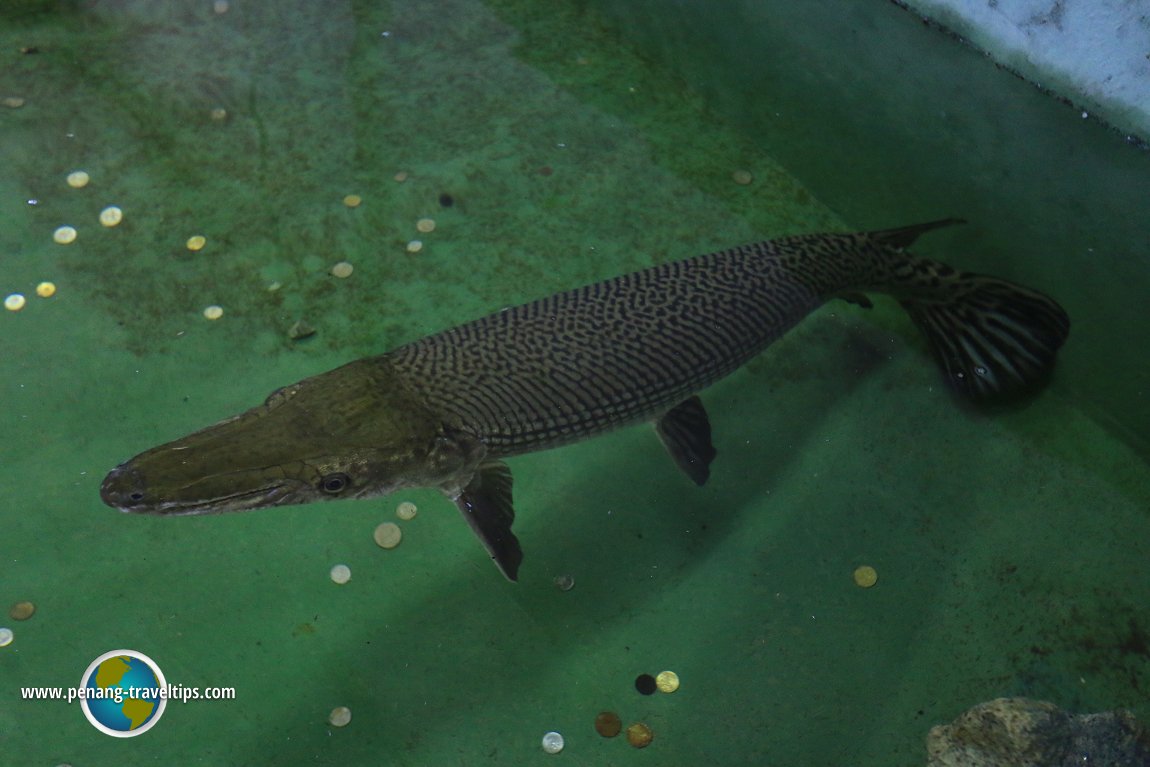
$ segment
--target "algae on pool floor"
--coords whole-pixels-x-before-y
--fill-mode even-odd
[[[682,762],[923,764],[925,732],[982,700],[1018,693],[1083,710],[1145,709],[1146,670],[1139,654],[1150,488],[1144,455],[1110,434],[1092,398],[1124,391],[1122,354],[1097,362],[1116,326],[1136,335],[1147,319],[1122,297],[1146,284],[1138,262],[1111,241],[1147,225],[1121,213],[1144,189],[1118,182],[1145,160],[1117,161],[1101,128],[1050,122],[1041,100],[915,21],[895,29],[915,77],[871,82],[862,58],[850,78],[819,77],[801,54],[781,62],[788,80],[758,78],[760,99],[707,99],[630,47],[672,26],[616,37],[606,17],[568,5],[444,0],[431,21],[421,4],[232,4],[225,14],[195,3],[74,4],[0,23],[8,64],[0,95],[25,99],[1,115],[0,295],[33,296],[0,334],[5,443],[0,548],[10,600],[32,599],[38,610],[1,654],[0,687],[68,685],[101,653],[127,646],[149,654],[175,684],[236,688],[236,700],[188,702],[131,745],[141,763],[181,753],[204,762],[443,763],[493,754],[508,764],[540,758],[540,732],[565,732],[564,759],[628,762],[674,753]],[[518,530],[532,554],[517,588],[492,577],[454,509],[436,494],[201,519],[130,519],[99,504],[99,477],[135,450],[254,404],[275,387],[520,301],[663,261],[779,234],[901,225],[928,210],[974,222],[929,244],[929,255],[1032,282],[1040,269],[1079,323],[1053,390],[1026,409],[985,416],[954,408],[899,308],[831,306],[707,397],[719,456],[704,490],[679,477],[643,428],[517,460]],[[4,709],[7,753],[25,763],[121,764],[119,741],[91,732],[76,706],[21,703]],[[998,137],[1022,124],[1040,145],[1075,147],[1043,164],[1022,153],[1013,163],[973,132],[974,106],[938,115],[915,85],[939,76],[938,94],[974,90],[1012,110]],[[419,504],[418,527],[396,552],[381,552],[366,533],[402,500]],[[592,733],[595,714],[609,707],[658,734],[643,752]],[[638,696],[631,684],[641,669],[672,668],[690,683],[673,695]],[[953,151],[934,156],[901,131],[942,124]],[[864,592],[845,578],[862,561],[882,570],[882,585]],[[848,48],[854,37],[819,40],[796,23],[795,46]],[[877,24],[896,11],[858,6],[843,17]],[[933,184],[886,169],[897,150]],[[422,217],[436,220],[418,255],[405,251]],[[284,332],[302,316],[319,332],[302,344]],[[767,16],[726,30],[735,44],[770,22]],[[324,576],[339,561],[356,575],[340,589]],[[55,227],[71,223],[79,234],[66,248],[51,242]],[[866,127],[888,124],[892,147],[869,142]],[[342,259],[356,266],[353,279],[333,280],[326,272]],[[119,227],[96,225],[110,203],[125,211]],[[1034,241],[1004,244],[987,234],[1006,227]],[[750,111],[770,118],[771,129],[741,130]],[[1006,191],[980,202],[967,194],[973,183]],[[62,182],[77,167],[91,174],[82,191]],[[327,718],[337,706],[355,713],[337,732]],[[1109,215],[1069,196],[1074,184],[1093,197]],[[50,302],[32,295],[46,278],[60,287]],[[1072,264],[1098,242],[1088,274]],[[227,307],[219,323],[200,316],[207,305]],[[675,43],[672,53],[686,66],[695,48]],[[568,593],[555,588],[557,572],[579,581]],[[198,232],[208,239],[199,253],[184,246]]]

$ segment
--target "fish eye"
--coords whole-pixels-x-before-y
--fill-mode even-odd
[[[343,492],[350,484],[350,479],[346,474],[339,472],[323,475],[319,482],[319,490],[330,495],[337,495]]]

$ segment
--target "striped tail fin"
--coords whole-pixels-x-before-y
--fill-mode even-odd
[[[958,390],[975,401],[1002,400],[1025,394],[1045,382],[1054,367],[1056,354],[1069,334],[1069,318],[1060,305],[1044,294],[998,278],[956,271],[940,263],[915,258],[915,273],[929,273],[929,281],[921,292],[910,289],[900,292],[900,303],[927,338],[936,359],[950,381]]]

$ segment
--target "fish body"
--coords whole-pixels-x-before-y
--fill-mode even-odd
[[[511,475],[504,459],[585,439],[622,426],[650,420],[676,464],[698,485],[706,482],[715,452],[706,413],[697,393],[743,365],[826,301],[839,296],[867,306],[867,291],[896,296],[929,340],[936,359],[955,388],[976,401],[1029,391],[1047,376],[1070,327],[1065,311],[1048,296],[1004,280],[962,272],[905,250],[924,231],[955,222],[947,220],[880,232],[802,235],[771,240],[659,265],[512,307],[277,390],[262,405],[183,438],[145,452],[109,472],[100,491],[105,502],[126,512],[172,515],[212,513],[342,498],[370,497],[412,487],[437,487],[453,500],[503,573],[514,581],[522,556],[512,525]]]

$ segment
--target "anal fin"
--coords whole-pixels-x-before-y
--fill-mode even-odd
[[[661,417],[656,424],[656,430],[664,446],[678,467],[698,485],[704,485],[709,477],[709,467],[717,452],[713,446],[708,416],[699,397],[693,396],[677,405]]]
[[[514,521],[514,512],[512,500],[512,476],[509,468],[502,461],[482,465],[471,481],[454,500],[466,521],[478,537],[496,565],[508,580],[515,581],[523,556],[520,545],[511,528]]]

